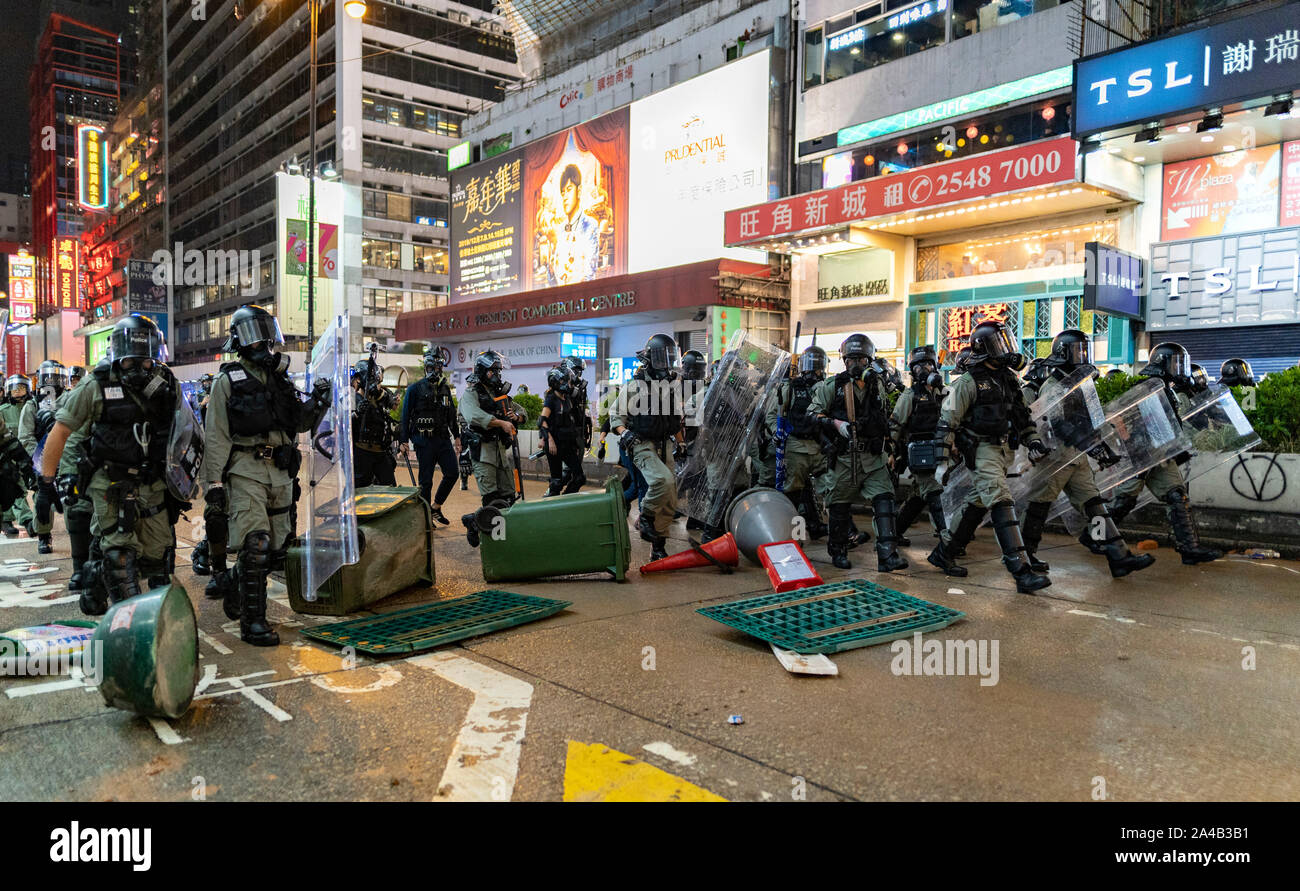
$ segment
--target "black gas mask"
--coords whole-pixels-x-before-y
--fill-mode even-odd
[[[271,350],[271,341],[260,341],[245,349],[242,353],[252,362],[274,374],[282,373],[288,370],[290,363],[289,357],[282,353]]]
[[[155,366],[152,360],[146,360],[135,358],[127,358],[122,361],[119,371],[123,384],[136,391],[144,391],[155,376]],[[145,367],[145,362],[149,362],[149,367]]]

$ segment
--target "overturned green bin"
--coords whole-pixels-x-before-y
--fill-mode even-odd
[[[371,603],[411,587],[432,585],[436,581],[428,505],[419,496],[419,489],[412,487],[374,487],[359,489],[354,495],[361,557],[357,564],[345,565],[326,579],[317,592],[317,599],[309,602],[304,595],[305,574],[302,565],[306,548],[290,547],[286,562],[286,579],[291,607],[295,612],[312,615],[343,615],[363,609]]]
[[[630,562],[630,538],[620,481],[610,477],[601,493],[575,493],[515,504],[499,511],[487,507],[479,511],[480,551],[483,576],[486,581],[524,580],[554,576],[606,572],[623,582]]]
[[[83,670],[88,678],[98,677],[98,688],[107,705],[152,717],[180,718],[190,707],[199,678],[196,617],[190,600],[181,585],[173,583],[114,604],[101,619],[82,658]]]

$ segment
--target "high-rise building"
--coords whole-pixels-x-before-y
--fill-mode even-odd
[[[500,99],[519,75],[513,45],[487,1],[411,0],[402,3],[368,0],[363,19],[350,18],[342,3],[323,3],[318,39],[317,162],[322,175],[337,172],[342,184],[343,210],[332,219],[323,187],[317,214],[323,251],[337,240],[336,272],[351,322],[354,350],[367,338],[388,338],[402,308],[433,306],[447,300],[448,149],[461,140],[461,119]],[[252,282],[175,283],[175,359],[182,364],[216,360],[235,309],[251,300],[270,306],[277,298],[277,265],[291,258],[277,256],[277,174],[291,159],[305,166],[309,155],[309,3],[305,0],[244,0],[234,5],[210,3],[207,18],[195,18],[190,0],[168,0],[169,173],[171,242],[186,252],[236,252],[245,264],[258,261]],[[297,292],[280,294],[277,309],[291,344],[303,335],[284,302],[305,300]],[[330,320],[329,302],[317,294],[315,331],[319,333]],[[305,218],[305,207],[281,208],[294,223]]]
[[[29,80],[33,251],[37,259],[37,317],[80,311],[79,237],[86,227],[87,214],[103,209],[107,199],[103,145],[103,130],[117,112],[120,95],[120,49],[117,33],[54,12],[45,22]]]

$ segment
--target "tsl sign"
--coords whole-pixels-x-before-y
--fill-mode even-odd
[[[1075,61],[1073,107],[1075,137],[1081,139],[1089,135],[1282,93],[1290,93],[1300,81],[1300,29],[1294,5],[1286,5],[1205,28]]]

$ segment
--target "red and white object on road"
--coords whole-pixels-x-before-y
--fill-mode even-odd
[[[767,571],[771,583],[776,594],[823,584],[823,580],[814,568],[796,541],[789,540],[761,545],[758,549],[760,561]]]

